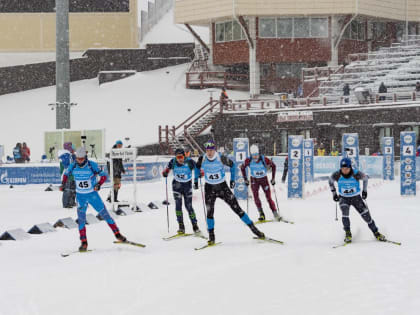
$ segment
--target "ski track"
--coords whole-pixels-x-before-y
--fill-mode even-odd
[[[193,248],[206,243],[203,239],[190,237],[169,241],[161,240],[167,235],[166,206],[116,220],[122,232],[128,239],[146,244],[146,248],[113,244],[114,237],[104,222],[86,227],[91,253],[77,254],[62,258],[59,253],[77,249],[79,243],[77,230],[58,229],[53,233],[33,236],[29,241],[0,241],[0,315],[29,314],[122,314],[207,314],[211,315],[254,314],[285,314],[289,315],[318,314],[368,315],[418,314],[420,303],[416,293],[420,290],[419,254],[418,245],[420,239],[418,198],[399,198],[399,182],[373,186],[379,180],[371,180],[368,200],[372,215],[379,228],[389,239],[402,242],[402,246],[376,242],[366,224],[355,211],[350,211],[354,243],[342,248],[331,248],[344,240],[339,210],[339,220],[335,222],[335,206],[329,191],[323,191],[304,200],[286,200],[285,187],[276,186],[282,215],[296,224],[268,223],[257,226],[269,236],[284,241],[285,245],[262,243],[252,239],[252,233],[221,200],[216,201],[215,222],[216,240],[224,242],[219,246],[196,252]],[[43,185],[34,185],[12,189],[0,185],[0,230],[21,227],[27,230],[35,223],[47,222],[54,223],[58,218],[77,215],[75,210],[61,209],[60,192],[43,192]],[[164,199],[164,181],[138,184],[139,196],[147,196],[147,201]],[[200,192],[195,190],[194,206],[202,231],[206,230]],[[173,205],[170,204],[170,235],[177,230]],[[122,199],[131,197],[130,185],[124,185],[121,192]],[[254,203],[250,200],[250,216],[256,220],[257,212]],[[267,217],[272,218],[262,192],[261,197]],[[324,187],[326,182],[310,184],[308,188]],[[191,232],[191,225],[184,211],[187,232]],[[102,197],[106,197],[108,190],[101,190]],[[246,201],[240,201],[241,206],[246,210]]]

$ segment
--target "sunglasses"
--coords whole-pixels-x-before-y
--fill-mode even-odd
[[[176,158],[179,159],[184,159],[184,155],[176,155]]]

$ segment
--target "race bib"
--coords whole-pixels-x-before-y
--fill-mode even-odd
[[[80,190],[84,191],[85,190],[91,190],[92,188],[91,181],[89,180],[84,180],[80,181],[76,181],[77,189]]]

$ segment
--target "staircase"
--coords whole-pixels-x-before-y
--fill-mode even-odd
[[[201,44],[196,44],[194,50],[194,60],[193,60],[189,69],[188,72],[198,72],[209,71],[208,62],[208,52],[203,48]]]
[[[183,122],[176,127],[169,128],[168,126],[163,127],[159,125],[159,143],[161,150],[167,154],[173,154],[177,148],[181,147],[188,150],[197,151],[200,153],[205,153],[201,145],[196,142],[196,137],[203,133],[217,118],[221,114],[223,113],[223,105],[218,101],[211,99],[211,100]]]

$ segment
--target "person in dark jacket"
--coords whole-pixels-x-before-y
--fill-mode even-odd
[[[125,174],[125,170],[124,168],[122,159],[113,159],[113,180],[114,186],[113,184],[114,200],[116,202],[118,202],[118,194],[119,190],[121,187],[121,180],[122,174]],[[117,140],[112,149],[120,149],[123,147],[123,143],[121,140]],[[108,173],[110,173],[110,164],[109,162],[107,163]],[[110,193],[107,199],[108,202],[111,202],[111,193]]]
[[[17,163],[24,163],[24,161],[22,151],[22,147],[21,143],[17,143],[15,148],[13,150],[13,156],[16,164]]]
[[[343,94],[345,103],[348,103],[349,101],[350,91],[350,87],[348,83],[346,83],[343,88]]]
[[[418,93],[420,93],[420,82],[416,82],[415,92],[416,91]]]
[[[283,170],[282,179],[281,178],[282,183],[285,183],[288,171],[288,156],[286,156],[285,161],[283,165],[284,166]]]
[[[222,106],[226,106],[228,102],[229,97],[228,97],[225,87],[223,87],[222,90],[220,97],[220,102]]]
[[[387,88],[384,83],[385,82],[381,82],[381,84],[380,84],[378,92],[381,93],[387,93]],[[379,100],[381,100],[381,101],[386,99],[386,97],[385,96],[381,96],[380,95]]]

